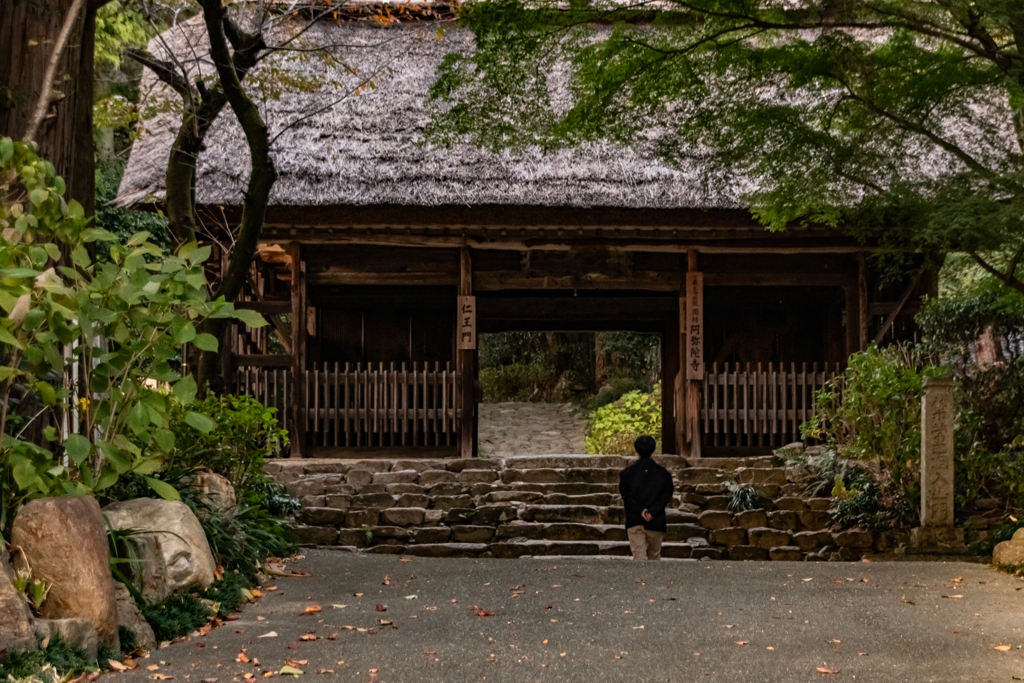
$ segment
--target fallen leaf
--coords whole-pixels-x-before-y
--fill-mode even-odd
[[[375,675],[378,671],[379,670],[375,668],[373,669],[369,669],[369,673],[372,675]]]
[[[236,661],[239,661],[245,663],[251,662],[248,656],[244,653],[239,653],[236,658]]]
[[[154,673],[150,678],[157,680],[163,681],[167,680],[171,680],[175,677],[158,673]]]
[[[399,558],[399,561],[402,562],[408,563],[412,561],[411,560],[409,557],[404,556]]]
[[[154,664],[147,667],[148,672],[149,671],[155,671],[159,670],[159,665]]]
[[[564,652],[562,653],[560,653],[561,658],[566,656],[566,653]]]
[[[113,659],[108,659],[108,664],[112,670],[120,672],[127,671],[128,667],[124,666],[121,662]]]
[[[831,675],[840,673],[840,669],[833,669],[825,667],[817,667],[816,670],[821,673]]]
[[[390,585],[390,580],[388,575],[385,575],[385,576],[382,582],[382,585]]]
[[[318,613],[322,611],[322,608],[318,605],[312,604],[305,607],[304,613]]]
[[[736,645],[742,646],[747,644],[750,642],[748,641],[734,641]]]
[[[804,582],[808,582],[813,580],[813,576],[812,578],[805,578],[801,580]]]
[[[833,639],[829,642],[836,643],[841,643],[841,641],[837,639]]]
[[[767,646],[766,649],[767,650],[772,651],[770,650],[774,650],[774,647],[770,646]]]
[[[382,625],[392,625],[392,622],[387,620],[379,619],[379,624]]]
[[[282,675],[288,675],[299,676],[303,674],[303,670],[290,666],[286,665],[281,668],[278,673]]]
[[[285,662],[286,665],[298,668],[299,667],[307,664],[309,660],[302,660],[286,659]]]
[[[324,674],[331,673],[331,674],[335,673],[333,669],[330,669],[322,668],[318,670],[318,674]]]
[[[963,598],[963,595],[944,595],[941,597],[945,598],[952,599],[959,599]]]
[[[387,610],[387,606],[383,604],[379,603],[375,605],[375,611],[380,612],[386,612]]]
[[[342,609],[348,606],[344,604],[332,604],[333,609]]]
[[[911,600],[907,599],[905,595],[901,597],[901,602],[912,606],[916,604],[916,603]]]
[[[994,649],[998,651],[1008,651],[1012,648],[1008,645],[998,645],[1000,646],[995,646]]]
[[[418,595],[409,595],[405,596],[405,599],[409,600],[418,599]]]
[[[300,636],[300,641],[307,641],[305,642],[313,641],[317,640],[317,636],[314,634],[303,634],[305,635]]]
[[[328,636],[328,640],[332,641],[336,641],[339,637],[339,633],[337,632],[333,632]]]
[[[858,656],[868,656],[868,653],[866,652],[858,652]]]
[[[260,638],[267,638],[278,637],[278,633],[275,631],[271,631],[267,633],[259,636],[257,637]]]
[[[354,593],[353,595],[356,597],[362,597],[363,595],[363,593]]]

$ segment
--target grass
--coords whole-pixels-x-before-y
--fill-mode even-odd
[[[216,616],[223,616],[236,611],[249,600],[248,589],[255,585],[245,574],[238,572],[229,572],[205,590],[188,593],[182,593],[157,604],[141,607],[142,615],[152,627],[158,642],[170,641],[187,635],[199,629]],[[216,613],[209,603],[216,603],[217,609]]]
[[[65,642],[58,636],[53,636],[45,647],[11,652],[0,660],[0,681],[42,681],[46,683],[55,683],[88,672],[94,672],[98,670],[97,662],[89,657],[85,652]]]

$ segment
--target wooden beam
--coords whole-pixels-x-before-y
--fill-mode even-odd
[[[306,337],[305,332],[304,315],[305,307],[302,271],[301,246],[298,242],[292,242],[287,246],[290,257],[290,282],[292,345],[291,363],[292,371],[292,383],[291,392],[292,410],[291,453],[292,457],[302,457],[305,445],[305,425],[306,413],[305,409],[304,354]]]
[[[857,254],[858,274],[857,278],[858,314],[857,326],[858,334],[858,350],[862,351],[866,349],[868,345],[869,326],[870,322],[868,287],[868,274],[866,256],[864,252]]]
[[[245,367],[249,366],[256,367],[290,367],[293,362],[293,358],[292,354],[259,354],[245,355],[231,354],[231,359],[232,367]]]
[[[888,316],[892,311],[898,307],[899,301],[891,301],[889,302],[871,302],[869,305],[869,311],[871,316]],[[908,315],[915,315],[921,310],[921,305],[916,302],[908,301],[901,307],[901,314]]]
[[[286,314],[291,313],[291,301],[265,301],[247,301],[237,302],[234,306],[238,309],[252,310],[262,314]]]
[[[459,453],[462,458],[469,458],[477,456],[476,439],[477,403],[476,399],[475,382],[477,353],[475,349],[457,349],[457,369],[460,375],[459,398],[460,415],[459,432]],[[469,246],[463,246],[460,251],[460,272],[458,293],[460,297],[473,297],[473,280],[471,252]]]
[[[889,315],[872,341],[873,346],[879,344],[882,340],[890,327],[901,312],[920,281],[924,271],[920,269],[912,279]]]

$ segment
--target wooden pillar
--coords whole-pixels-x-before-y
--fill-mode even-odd
[[[680,415],[680,404],[677,397],[680,380],[680,325],[678,317],[667,321],[663,330],[661,347],[662,359],[662,452],[672,454],[679,454],[682,445],[681,430],[683,421]]]
[[[690,457],[701,457],[700,398],[704,380],[703,333],[703,275],[698,269],[697,251],[692,249],[687,252],[686,294],[685,305],[681,311],[682,326],[685,333],[682,338],[683,353],[682,357],[685,374],[685,401],[682,412],[685,420],[685,436]]]
[[[857,254],[858,264],[857,290],[858,308],[857,328],[858,332],[858,351],[867,349],[869,337],[869,324],[870,318],[868,296],[868,276],[866,255],[863,251]]]
[[[477,356],[476,306],[472,283],[472,266],[470,248],[463,245],[460,255],[460,274],[458,304],[458,313],[456,323],[457,345],[457,370],[459,374],[459,396],[458,405],[460,410],[459,433],[459,451],[462,458],[477,457],[476,437],[477,403],[475,388]]]
[[[291,334],[292,348],[291,361],[292,379],[291,395],[292,407],[292,431],[290,437],[291,453],[292,457],[302,457],[305,449],[306,421],[306,389],[304,380],[306,339],[305,302],[305,265],[302,259],[302,251],[299,242],[293,242],[288,245],[290,262]]]
[[[843,287],[845,299],[845,316],[846,340],[845,349],[847,358],[859,350],[859,325],[858,286],[856,278],[851,278]]]

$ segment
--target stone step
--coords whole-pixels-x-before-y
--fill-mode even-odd
[[[527,556],[596,556],[604,555],[621,556],[630,556],[629,542],[623,541],[563,541],[541,540],[526,540],[491,543],[487,549],[497,558],[515,558]],[[684,543],[664,543],[662,547],[662,556],[670,558],[690,558],[692,551],[691,545]]]
[[[494,535],[495,540],[504,540],[523,539],[527,540],[626,541],[628,537],[624,525],[562,523],[533,523],[516,520],[499,526]],[[665,540],[672,542],[684,542],[693,537],[708,538],[708,530],[693,524],[668,524]]]

